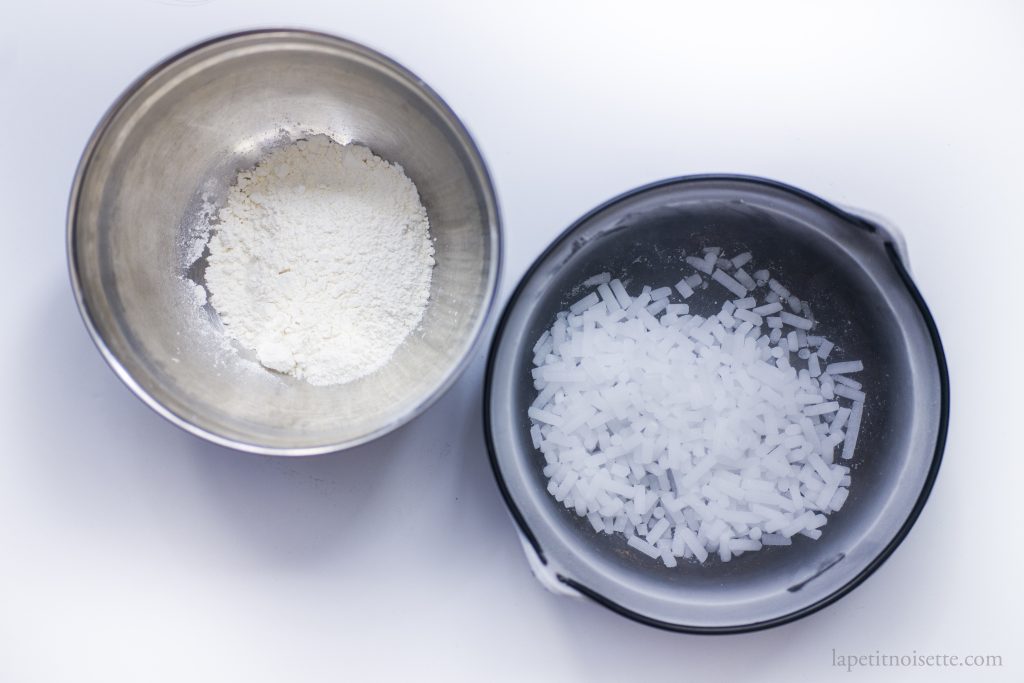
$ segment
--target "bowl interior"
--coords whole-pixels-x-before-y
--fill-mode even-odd
[[[878,238],[797,195],[746,180],[704,180],[661,185],[612,203],[583,219],[533,267],[505,314],[491,366],[491,391],[488,407],[495,461],[513,502],[543,552],[559,574],[635,614],[671,624],[697,628],[730,628],[777,619],[814,604],[859,575],[897,534],[918,497],[934,453],[938,391],[934,355],[928,336]],[[671,570],[627,546],[623,537],[595,532],[587,522],[547,494],[542,455],[531,446],[527,408],[536,395],[530,375],[533,344],[555,319],[555,314],[583,296],[582,281],[605,270],[620,278],[633,295],[644,285],[671,286],[693,270],[683,263],[683,256],[711,246],[723,247],[727,256],[750,250],[755,256],[747,271],[766,268],[801,299],[809,301],[819,323],[815,331],[838,343],[829,360],[862,359],[867,369],[858,376],[869,396],[852,470],[850,496],[842,511],[831,515],[818,542],[798,535],[791,547],[770,547],[722,563],[714,557],[703,565],[691,560]],[[713,314],[731,294],[714,283],[687,302],[694,313]]]
[[[87,151],[72,206],[70,251],[86,315],[116,369],[145,399],[180,423],[213,439],[251,450],[305,452],[330,450],[362,441],[404,422],[453,379],[478,334],[493,294],[497,274],[498,222],[492,188],[473,142],[449,109],[413,75],[366,48],[327,36],[285,31],[235,35],[186,51],[142,79],[120,102]],[[193,302],[194,283],[202,284],[205,264],[197,231],[202,215],[220,208],[238,171],[251,166],[271,148],[316,133],[363,144],[388,161],[399,163],[417,186],[428,214],[436,261],[428,307],[422,323],[381,371],[350,384],[323,388],[267,371],[227,342],[216,313]]]

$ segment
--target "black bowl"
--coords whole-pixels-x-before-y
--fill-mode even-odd
[[[534,568],[548,584],[586,595],[631,618],[667,629],[705,633],[738,632],[773,626],[804,616],[842,597],[875,570],[904,538],[923,507],[938,471],[947,429],[949,388],[944,356],[936,327],[905,266],[901,243],[890,231],[795,188],[762,179],[732,176],[692,176],[664,181],[626,193],[593,210],[571,226],[531,265],[506,306],[493,343],[486,375],[485,424],[492,465],[504,498],[535,556]],[[628,547],[623,536],[596,533],[586,521],[548,495],[541,454],[532,447],[526,410],[536,395],[530,374],[534,341],[553,323],[556,314],[581,297],[581,282],[598,272],[609,271],[628,285],[672,286],[687,271],[681,257],[711,246],[723,247],[727,255],[750,250],[755,257],[750,269],[767,268],[795,294],[810,303],[819,325],[814,330],[840,343],[841,358],[864,360],[866,370],[857,376],[869,393],[856,454],[852,462],[850,495],[843,509],[831,515],[819,541],[797,536],[792,546],[766,548],[723,563],[713,558],[704,564],[683,560],[672,570]],[[711,302],[714,287],[690,307],[696,314],[716,311],[726,297]]]

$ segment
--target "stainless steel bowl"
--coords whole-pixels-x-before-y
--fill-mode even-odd
[[[656,183],[614,199],[578,220],[540,256],[520,282],[504,312],[493,343],[487,373],[485,420],[493,467],[503,494],[518,524],[535,573],[549,588],[572,595],[585,595],[633,619],[668,629],[705,633],[729,633],[773,626],[803,616],[840,598],[871,574],[905,537],[923,507],[939,467],[947,429],[949,390],[943,351],[935,325],[906,268],[901,239],[885,227],[790,187],[762,179],[728,176],[697,176]],[[577,287],[587,277],[607,270],[638,285],[673,285],[683,270],[680,253],[717,245],[731,254],[751,250],[758,268],[766,267],[812,307],[822,333],[837,340],[845,357],[863,359],[866,369],[859,376],[870,395],[852,468],[850,495],[843,509],[831,516],[818,541],[796,536],[793,545],[746,553],[728,563],[683,561],[672,570],[628,547],[621,537],[601,534],[547,493],[542,456],[532,447],[527,409],[536,394],[530,374],[533,344],[558,313],[580,297]],[[706,306],[694,312],[709,315],[724,302],[706,300],[719,290],[713,288],[690,304]]]
[[[68,253],[72,285],[86,325],[107,362],[133,391],[160,414],[194,434],[229,447],[266,454],[301,455],[340,450],[385,434],[420,413],[456,379],[483,327],[495,293],[500,263],[500,223],[494,192],[483,161],[469,134],[446,104],[415,75],[369,48],[331,36],[299,31],[271,30],[230,35],[192,47],[164,62],[135,82],[104,117],[86,148],[71,193],[68,218]],[[202,262],[190,268],[187,255],[201,213],[223,202],[233,178],[273,147],[316,132],[363,144],[387,160],[401,164],[418,188],[429,217],[437,255],[429,303],[423,322],[383,370],[349,385],[318,387],[258,368],[245,354],[229,348],[214,310],[196,308],[188,279],[202,284]]]

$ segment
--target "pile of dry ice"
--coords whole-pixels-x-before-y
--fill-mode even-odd
[[[538,394],[529,410],[533,445],[543,454],[549,493],[589,521],[596,531],[622,535],[630,546],[673,567],[680,556],[704,562],[712,552],[722,560],[769,545],[788,545],[797,533],[817,540],[829,514],[843,507],[851,480],[849,468],[836,461],[853,457],[866,400],[860,383],[848,376],[864,369],[860,360],[829,361],[836,344],[814,333],[815,320],[809,307],[764,270],[748,273],[749,252],[723,259],[720,248],[710,248],[685,260],[694,271],[670,288],[645,286],[633,295],[607,272],[585,281],[592,291],[559,315],[535,344],[533,378]],[[716,294],[711,287],[722,287],[733,296],[710,318],[690,313],[686,299]]]

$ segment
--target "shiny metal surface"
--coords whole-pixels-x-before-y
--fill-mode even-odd
[[[163,63],[137,81],[109,111],[86,148],[72,189],[68,218],[68,253],[72,284],[86,324],[102,354],[125,383],[157,412],[194,434],[229,447],[266,454],[299,455],[335,451],[370,440],[408,421],[436,399],[461,372],[486,320],[496,288],[500,263],[500,222],[494,192],[483,161],[466,130],[444,102],[411,72],[363,46],[323,34],[277,30],[230,35],[193,47]],[[345,386],[319,387],[265,370],[244,354],[227,347],[217,314],[190,301],[190,281],[202,283],[203,261],[190,268],[186,254],[201,212],[222,204],[234,176],[272,147],[314,133],[328,133],[340,141],[363,143],[385,159],[401,164],[419,190],[429,217],[437,255],[430,300],[423,322],[382,371]]]
[[[774,626],[808,614],[840,598],[871,574],[905,537],[920,512],[938,472],[947,429],[949,405],[948,377],[938,332],[900,257],[900,239],[883,227],[791,187],[761,179],[738,176],[694,176],[663,181],[619,196],[579,219],[537,259],[514,292],[499,323],[488,363],[485,416],[491,459],[500,488],[549,585],[558,583],[638,621],[672,630],[705,633],[730,633]],[[629,287],[673,285],[685,270],[681,255],[711,246],[723,247],[728,255],[751,250],[758,268],[766,268],[812,306],[821,333],[837,341],[836,358],[862,359],[866,367],[858,376],[869,396],[854,459],[849,497],[843,509],[831,515],[818,541],[797,536],[791,547],[770,547],[723,563],[713,556],[704,564],[683,560],[672,570],[627,546],[622,536],[596,533],[586,520],[556,501],[547,491],[543,456],[532,446],[527,409],[536,395],[530,372],[535,341],[560,312],[582,296],[579,284],[594,274],[610,270]],[[729,294],[712,286],[704,297],[688,300],[694,313],[713,315]]]

